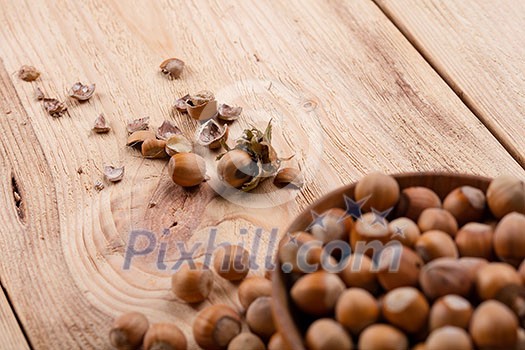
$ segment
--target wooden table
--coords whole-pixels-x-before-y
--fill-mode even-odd
[[[44,349],[109,348],[107,333],[113,317],[130,310],[145,312],[152,322],[177,321],[194,347],[190,326],[197,312],[209,304],[222,302],[239,307],[233,284],[218,279],[209,300],[193,308],[177,300],[170,290],[170,267],[180,256],[175,242],[206,242],[211,228],[217,228],[217,242],[252,242],[259,236],[261,245],[258,261],[263,261],[274,227],[280,236],[288,222],[314,199],[373,170],[394,173],[409,171],[440,170],[494,176],[504,173],[525,177],[525,64],[525,7],[522,1],[456,0],[241,1],[80,1],[0,1],[0,172],[1,178],[0,227],[0,349]],[[203,89],[214,91],[220,101],[244,106],[243,117],[230,128],[233,138],[251,124],[262,126],[273,117],[276,147],[283,155],[296,154],[291,164],[301,167],[308,184],[299,192],[276,192],[270,183],[247,197],[220,197],[209,183],[187,192],[168,180],[166,161],[141,159],[138,152],[125,146],[127,120],[148,115],[155,127],[166,119],[174,120],[187,135],[193,135],[198,123],[172,110],[174,98]],[[96,82],[96,95],[86,104],[68,100],[68,113],[60,119],[48,116],[34,96],[35,86],[61,100],[73,82]],[[157,269],[157,252],[133,259],[130,270],[122,269],[130,232],[139,228],[153,232],[158,244],[167,243],[166,270]],[[125,180],[97,192],[92,185],[102,178],[101,170],[105,164],[126,165]],[[174,55],[186,61],[187,68],[179,80],[168,80],[158,72],[159,62]],[[18,79],[15,73],[22,64],[31,64],[42,70],[42,77],[32,84]],[[113,127],[109,135],[94,135],[90,129],[97,114],[104,113]],[[22,205],[17,209],[15,194],[20,196]],[[252,274],[264,274],[263,267]]]

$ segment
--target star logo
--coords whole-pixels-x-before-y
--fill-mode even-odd
[[[286,235],[288,240],[288,244],[292,244],[296,246],[298,246],[298,242],[297,239],[300,235],[301,233],[299,232],[298,234],[294,235],[293,235],[289,232],[287,232]]]
[[[311,213],[313,220],[310,224],[306,229],[306,231],[308,231],[312,228],[316,226],[320,226],[324,231],[325,227],[324,218],[326,214],[323,214],[321,215],[312,210],[311,209]]]
[[[393,233],[391,234],[391,238],[399,237],[404,239],[405,237],[405,233],[404,229],[405,229],[407,225],[402,225],[404,226],[396,226]]]
[[[355,201],[351,198],[346,195],[344,195],[344,200],[346,208],[345,213],[345,215],[341,217],[339,221],[344,221],[347,217],[351,217],[357,220],[361,218],[362,214],[362,208],[366,202],[367,202],[370,197],[371,196],[368,196],[358,201]]]
[[[384,227],[387,227],[386,217],[388,216],[393,209],[393,207],[381,212],[375,209],[376,208],[371,208],[372,212],[374,216],[374,219],[370,225],[379,224]]]

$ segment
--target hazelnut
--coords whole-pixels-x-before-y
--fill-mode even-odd
[[[369,257],[363,254],[358,254],[356,253],[351,255],[344,269],[340,272],[340,276],[344,282],[348,287],[356,287],[365,289],[374,294],[378,289],[377,275],[373,272],[373,262]]]
[[[300,265],[300,262],[305,262],[309,264],[320,264],[323,250],[322,247],[322,242],[317,240],[310,234],[303,232],[296,232],[286,236],[279,244],[278,256],[282,264],[289,264],[291,267],[291,271],[299,273],[303,272]],[[307,256],[298,256],[301,248],[305,244],[309,244],[305,252]]]
[[[525,182],[515,177],[508,175],[501,175],[493,180],[488,187],[486,196],[488,205],[491,211],[497,218],[501,218],[513,211],[525,214]]]
[[[431,332],[426,341],[425,346],[425,350],[447,350],[451,349],[458,350],[472,350],[473,348],[472,342],[468,333],[464,329],[456,327],[450,326],[445,326],[445,327],[437,329]]]
[[[511,349],[517,344],[517,338],[518,322],[515,315],[506,306],[499,302],[494,300],[489,300],[480,304],[473,313],[469,328],[470,333],[474,343],[478,349]]]
[[[493,299],[499,291],[504,287],[510,284],[516,284],[521,285],[522,282],[520,277],[516,270],[511,265],[501,262],[492,262],[480,268],[476,275],[476,288],[478,296],[483,300]]]
[[[109,334],[110,343],[116,348],[120,350],[128,350],[137,349],[141,346],[145,334],[149,327],[149,323],[146,317],[141,313],[135,312],[131,312],[122,315],[115,320]]]
[[[427,263],[432,260],[442,257],[458,258],[459,256],[458,250],[454,241],[447,233],[437,230],[426,231],[415,243],[415,250],[425,263]]]
[[[420,285],[427,298],[433,300],[448,294],[456,294],[464,297],[468,296],[472,288],[473,283],[465,267],[461,265],[457,259],[444,257],[436,259],[423,266],[419,279]]]
[[[360,288],[350,288],[343,292],[338,299],[335,310],[335,319],[350,332],[355,335],[359,334],[363,329],[377,321],[379,317],[379,306],[372,294],[365,290]]]
[[[502,260],[514,266],[518,266],[525,259],[525,215],[516,212],[512,212],[503,217],[497,226],[494,232],[494,249],[497,256]]]
[[[280,188],[284,188],[287,187],[291,188],[300,189],[304,184],[304,180],[300,170],[295,168],[288,167],[282,169],[277,172],[273,181],[274,185]]]
[[[425,343],[419,343],[417,344],[410,349],[412,350],[426,350],[425,347]]]
[[[458,295],[450,294],[438,299],[432,306],[431,311],[430,309],[429,324],[430,330],[434,330],[446,326],[453,326],[467,329],[472,315],[473,310],[471,305],[468,300]]]
[[[430,189],[425,187],[410,187],[403,190],[398,204],[394,213],[396,217],[406,217],[412,220],[417,221],[420,215],[425,209],[432,208],[441,208],[442,204],[440,199],[436,193]]]
[[[371,349],[392,350],[407,350],[409,345],[407,337],[400,331],[392,326],[384,324],[375,324],[366,328],[360,335],[357,348],[365,350]]]
[[[514,284],[510,284],[500,289],[498,293],[496,294],[495,299],[506,305],[510,309],[515,313],[522,325],[525,324],[525,287],[518,285]]]
[[[228,346],[227,350],[266,350],[265,345],[260,338],[251,333],[245,332],[241,333],[231,340]]]
[[[210,269],[199,262],[196,262],[194,268],[188,264],[184,264],[179,270],[172,275],[172,290],[177,297],[188,303],[196,303],[201,302],[206,299],[212,290],[213,282],[213,273]]]
[[[369,197],[365,204],[364,202],[363,209],[365,211],[369,211],[373,208],[378,211],[384,211],[394,207],[399,200],[400,192],[399,186],[396,180],[391,176],[376,172],[364,176],[356,185],[355,190],[355,196],[356,202]]]
[[[525,331],[523,328],[519,328],[517,334],[517,343],[514,349],[512,350],[525,350]]]
[[[158,159],[167,158],[168,156],[165,150],[166,145],[166,141],[154,139],[146,139],[142,144],[141,149],[143,157],[147,158]]]
[[[477,257],[489,259],[493,256],[493,228],[489,225],[472,222],[465,225],[459,230],[455,238],[455,241],[458,249],[461,256],[466,257]]]
[[[241,321],[237,312],[229,306],[221,304],[215,304],[204,309],[198,314],[193,324],[193,331],[194,339],[201,348],[205,349],[219,349],[226,348],[232,339],[236,337],[241,331]]]
[[[144,350],[187,350],[187,341],[185,336],[181,330],[176,325],[168,323],[159,323],[151,325],[151,326],[146,333],[144,339]]]
[[[384,223],[378,223],[375,213],[366,213],[361,216],[360,220],[357,221],[353,227],[350,238],[351,248],[356,252],[362,254],[366,254],[370,256],[374,255],[373,244],[370,248],[367,244],[376,241],[385,244],[390,240],[390,233],[386,219]]]
[[[412,249],[417,240],[421,234],[419,228],[416,223],[412,220],[406,217],[400,217],[390,222],[388,226],[392,239],[395,239],[399,241],[404,245]]]
[[[310,231],[312,235],[315,239],[319,240],[324,244],[328,243],[334,240],[347,240],[352,229],[353,225],[353,221],[351,217],[347,216],[345,210],[338,208],[333,208],[324,212],[321,216],[323,221],[323,225],[313,225]]]
[[[238,281],[245,278],[249,271],[250,257],[249,252],[242,247],[237,245],[225,245],[215,253],[214,261],[213,261],[215,270],[218,275],[230,281]]]
[[[238,297],[241,304],[246,310],[254,300],[260,297],[267,296],[271,296],[272,289],[272,285],[271,281],[265,278],[257,276],[253,276],[243,280],[238,289]]]
[[[467,273],[469,278],[471,281],[475,281],[478,270],[489,263],[488,260],[482,258],[470,257],[463,257],[458,260],[459,265],[463,268],[464,268]]]
[[[250,305],[247,310],[246,315],[246,321],[251,331],[259,336],[264,339],[268,339],[275,333],[276,329],[273,319],[271,308],[271,298],[267,296],[263,296],[254,300]]]
[[[443,202],[443,208],[451,213],[455,218],[460,226],[468,222],[478,221],[482,219],[485,209],[485,195],[480,189],[469,186],[462,186],[449,193]]]
[[[193,146],[190,140],[182,135],[173,135],[166,140],[166,144],[165,151],[170,157],[178,153],[191,153],[193,150]]]
[[[127,141],[126,145],[132,147],[140,147],[141,149],[142,143],[146,140],[151,139],[155,139],[155,134],[153,131],[147,130],[141,130],[133,132],[129,135]]]
[[[347,350],[351,350],[353,346],[352,340],[340,324],[339,324],[332,319],[324,318],[325,319],[320,319],[311,324],[306,333],[306,344],[309,350],[330,350],[334,349]]]
[[[449,212],[443,209],[435,208],[430,208],[424,210],[421,214],[418,220],[418,225],[422,233],[423,232],[434,230],[439,230],[444,232],[455,238],[458,229],[458,225],[453,215]]]
[[[18,72],[18,77],[23,80],[29,82],[33,81],[39,78],[40,74],[41,74],[34,66],[24,65],[22,66],[21,66]]]
[[[389,291],[384,297],[382,303],[382,312],[385,318],[393,325],[409,333],[415,333],[421,330],[426,324],[429,313],[429,306],[427,301],[421,292],[415,288],[411,287],[402,287]]]
[[[418,285],[418,280],[423,261],[414,251],[396,242],[397,244],[387,246],[381,251],[375,267],[377,271],[378,280],[382,287],[387,290],[391,290],[399,287],[408,286],[412,286],[414,287]]]
[[[300,277],[291,289],[291,297],[295,304],[303,311],[313,315],[322,316],[332,312],[339,297],[345,288],[344,284],[338,276],[324,271],[317,271]]]
[[[288,348],[283,339],[282,335],[279,333],[275,333],[269,340],[267,349],[270,350],[288,350]]]
[[[168,169],[169,174],[174,183],[184,187],[190,187],[198,185],[205,180],[206,166],[204,159],[200,156],[193,153],[179,153],[172,156],[169,162]]]
[[[217,172],[220,179],[224,182],[235,188],[239,188],[250,181],[253,176],[257,175],[258,171],[256,163],[248,153],[239,149],[235,149],[224,154],[217,164]]]
[[[524,284],[525,286],[525,259],[520,265],[518,271],[522,280],[522,284]]]

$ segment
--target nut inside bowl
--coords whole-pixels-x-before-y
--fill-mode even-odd
[[[316,318],[306,315],[297,309],[290,297],[289,291],[294,282],[292,278],[293,274],[284,273],[279,259],[276,260],[276,268],[272,276],[272,310],[277,328],[288,348],[292,350],[306,349],[303,341],[308,325]],[[492,179],[480,176],[434,172],[427,172],[425,173],[408,173],[393,175],[399,186],[400,191],[409,187],[424,187],[432,189],[442,200],[453,190],[462,186],[470,186],[479,189],[485,193]],[[288,228],[286,232],[292,233],[300,231],[305,231],[312,221],[312,212],[321,213],[333,208],[345,208],[344,195],[354,199],[356,183],[340,188],[322,197],[303,211],[292,223]]]

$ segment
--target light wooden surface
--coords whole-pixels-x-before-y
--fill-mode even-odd
[[[181,327],[194,349],[191,325],[196,312],[211,303],[223,302],[239,307],[233,285],[217,278],[213,293],[205,303],[193,308],[179,301],[169,292],[170,272],[156,269],[157,254],[133,260],[131,270],[122,270],[128,237],[132,229],[152,230],[160,242],[169,243],[166,261],[171,265],[179,256],[175,243],[205,241],[214,226],[218,231],[218,241],[253,243],[257,226],[264,230],[258,261],[262,261],[272,228],[283,229],[308,203],[330,190],[353,181],[373,169],[391,173],[425,170],[444,170],[494,176],[504,172],[524,176],[525,172],[375,5],[370,1],[251,1],[222,1],[211,5],[203,1],[158,2],[136,1],[41,1],[21,3],[4,0],[0,2],[0,59],[0,141],[2,185],[0,243],[2,248],[0,275],[4,286],[34,348],[108,348],[107,335],[112,318],[129,310],[142,311],[153,321],[174,321]],[[164,161],[142,159],[135,150],[125,148],[125,120],[148,115],[157,126],[166,118],[174,120],[189,137],[198,125],[183,115],[170,113],[174,98],[203,89],[214,91],[220,100],[246,107],[242,119],[232,125],[231,137],[252,123],[262,126],[273,116],[275,123],[275,142],[282,155],[296,154],[295,161],[303,170],[308,183],[296,198],[267,184],[254,195],[224,199],[215,194],[212,181],[188,192],[170,183]],[[88,103],[69,102],[69,114],[57,120],[46,115],[32,93],[37,85],[50,95],[62,98],[68,87],[78,80],[97,83],[97,93]],[[127,173],[123,181],[98,192],[92,188],[104,164],[125,164]],[[171,81],[158,74],[158,63],[173,55],[187,61],[187,69],[180,80]],[[36,83],[21,82],[13,73],[23,64],[33,64],[42,71],[42,78]],[[114,129],[107,135],[94,135],[89,131],[95,116],[103,111]],[[13,177],[23,200],[23,218],[18,217],[13,198]],[[213,155],[204,153],[213,179]]]
[[[0,343],[2,348],[9,349],[21,349],[19,350],[30,349],[20,327],[18,324],[14,314],[4,293],[1,289],[0,292]]]
[[[427,1],[413,0],[375,0],[390,18],[395,23],[439,73],[518,161],[525,168],[525,64],[523,58],[525,54],[525,2],[518,0],[499,1],[485,0],[431,0]]]

